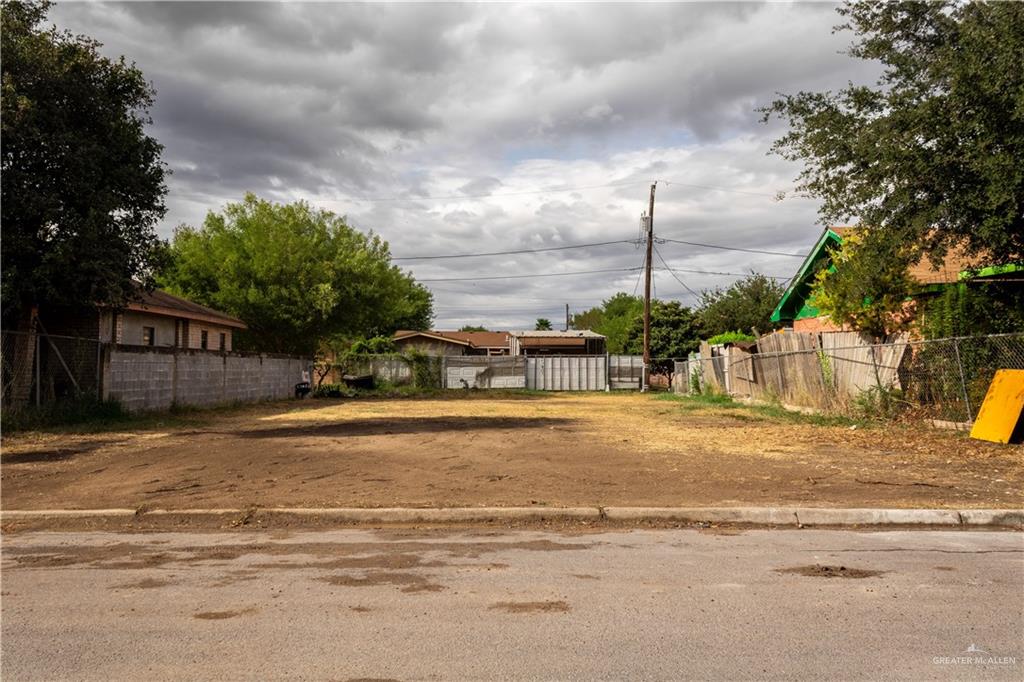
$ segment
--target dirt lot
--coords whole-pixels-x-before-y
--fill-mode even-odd
[[[194,426],[96,434],[20,434],[4,440],[2,459],[2,505],[4,509],[145,507],[175,509],[233,507],[563,505],[709,506],[758,505],[929,507],[1024,507],[1024,448],[971,441],[959,434],[923,428],[822,426],[771,417],[752,409],[706,406],[636,394],[553,394],[495,398],[484,395],[431,399],[284,402],[216,413]]]

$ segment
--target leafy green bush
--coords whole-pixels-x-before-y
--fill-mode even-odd
[[[699,373],[691,371],[689,375],[690,393],[693,395],[700,395],[702,391],[701,384],[701,377]]]
[[[889,420],[895,418],[907,404],[902,391],[896,388],[881,388],[874,386],[862,391],[855,397],[853,407],[855,415],[860,418],[871,420]]]
[[[356,391],[342,384],[333,384],[322,384],[313,389],[312,394],[313,398],[332,398],[353,397],[356,395]]]
[[[413,378],[413,386],[418,389],[435,388],[442,388],[442,369],[443,357],[430,356],[414,349],[400,357],[412,368]]]
[[[707,342],[711,345],[742,342],[751,342],[757,340],[752,335],[737,331],[732,331],[718,334],[708,339]]]
[[[384,336],[378,336],[370,338],[357,340],[350,346],[349,353],[355,355],[379,355],[395,353],[397,348],[392,338]]]

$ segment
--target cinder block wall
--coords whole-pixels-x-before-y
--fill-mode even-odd
[[[303,372],[309,370],[310,361],[300,358],[254,354],[227,353],[175,348],[159,348],[140,346],[110,346],[104,351],[103,372],[103,398],[118,400],[126,410],[131,412],[168,409],[173,405],[208,406],[230,403],[285,398],[294,395],[294,385],[303,380]]]

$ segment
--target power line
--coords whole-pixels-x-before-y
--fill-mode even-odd
[[[646,252],[644,252],[640,267],[635,268],[641,272],[638,275],[637,280],[634,287],[633,296],[636,297],[639,287],[640,283],[643,277],[643,270],[646,263]]]
[[[759,274],[767,278],[780,281],[786,281],[791,277],[774,276],[761,273],[750,272],[742,273],[715,271],[709,271],[680,268],[673,268],[677,272],[682,272],[694,274],[698,274],[719,276],[747,277],[753,274]]]
[[[617,244],[628,244],[635,243],[635,240],[616,240],[603,242],[563,246],[532,249],[526,249],[492,252],[421,256],[399,257],[391,257],[393,261],[448,259],[491,256],[523,254],[576,249]]]
[[[566,272],[558,273],[544,273],[517,275],[489,276],[481,276],[458,278],[450,278],[416,279],[417,282],[438,282],[461,281],[473,281],[528,278],[568,276],[590,274],[621,272],[634,272],[640,268],[618,268],[616,269],[610,269]]]
[[[789,253],[766,250],[744,248],[693,242],[667,238],[658,238],[663,242],[668,242],[700,247],[759,254],[806,258],[808,254]]]
[[[699,300],[701,296],[698,294],[682,281],[669,266],[656,247],[655,246],[654,250],[659,259],[664,264],[665,268],[679,284],[683,286],[689,293]]]

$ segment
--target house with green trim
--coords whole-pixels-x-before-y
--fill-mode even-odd
[[[820,268],[832,268],[830,251],[841,247],[844,239],[862,228],[850,227],[828,227],[823,232],[801,265],[770,317],[773,322],[780,322],[798,332],[843,331],[820,312],[814,304],[812,292],[815,277]],[[939,293],[947,286],[972,281],[1019,276],[1024,270],[1022,264],[1012,264],[979,268],[977,258],[970,258],[960,249],[951,249],[942,264],[936,268],[926,257],[910,267],[909,273],[921,286],[920,295],[930,295]]]

